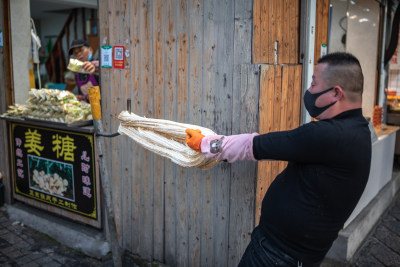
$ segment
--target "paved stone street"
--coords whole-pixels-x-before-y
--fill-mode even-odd
[[[400,192],[398,192],[392,203],[388,208],[379,221],[366,240],[353,258],[352,263],[344,263],[334,262],[330,260],[326,260],[322,263],[321,267],[378,267],[400,267]]]
[[[396,199],[383,216],[373,232],[363,246],[359,251],[353,266],[361,267],[364,266],[400,266],[400,195],[398,192]]]
[[[15,221],[9,221],[6,210],[3,206],[0,210],[0,266],[27,266],[31,267],[40,266],[50,266],[54,267],[61,266],[72,266],[76,267],[81,266],[104,266],[103,262],[86,256],[76,251],[70,249],[56,242],[49,237],[38,232]]]
[[[88,257],[79,252],[66,247],[60,244],[49,237],[21,224],[17,221],[11,221],[8,217],[5,206],[0,209],[0,266],[25,266],[29,267],[42,266],[50,267],[65,266],[77,267],[82,266],[100,266],[104,267],[113,266],[112,262],[111,255],[101,260]],[[387,266],[393,267],[400,266],[400,191],[392,204],[384,214],[366,241],[355,256],[352,263],[343,263],[333,262],[329,260],[324,261],[321,267],[332,267],[337,266],[356,267]],[[139,261],[130,256],[125,256],[123,262],[125,266],[157,266],[157,264],[145,263]]]
[[[109,254],[101,260],[89,257],[78,251],[69,248],[59,243],[50,237],[22,224],[17,221],[13,221],[9,219],[6,208],[4,206],[0,208],[0,267],[17,267],[21,266],[32,267],[40,266],[53,267],[88,267],[92,266],[101,267],[113,267],[111,254]],[[163,266],[157,264],[144,262],[137,259],[130,255],[126,255],[123,259],[123,266],[135,267],[142,266]]]

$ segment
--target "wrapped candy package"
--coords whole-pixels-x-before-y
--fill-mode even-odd
[[[75,72],[89,74],[94,72],[94,70],[89,72],[84,69],[83,68],[83,64],[85,63],[77,59],[70,58],[69,61],[69,65],[68,63],[67,69],[72,70],[70,71]]]
[[[56,122],[67,123],[82,121],[92,120],[90,104],[85,102],[80,102],[72,92],[55,89],[31,89],[29,92],[29,99],[26,101],[27,105],[16,104],[13,106],[9,106],[9,109],[1,117],[22,118],[26,118],[44,120]]]

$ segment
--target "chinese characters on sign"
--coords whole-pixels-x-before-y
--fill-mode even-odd
[[[58,158],[63,156],[65,161],[69,161],[73,162],[74,160],[74,151],[76,148],[76,146],[74,146],[74,140],[67,135],[68,136],[62,137],[57,134],[52,136],[53,141],[52,142],[53,146],[51,151],[56,152]]]
[[[82,183],[86,185],[82,187],[83,191],[83,195],[87,196],[86,197],[90,198],[92,197],[91,193],[91,189],[90,187],[91,183],[89,178],[87,175],[89,174],[90,170],[90,165],[88,164],[90,161],[90,157],[87,156],[87,151],[83,151],[81,158],[82,161],[81,164],[82,178]]]
[[[17,161],[16,166],[17,177],[23,179],[24,179],[24,166],[22,158],[24,157],[24,155],[22,149],[21,150],[22,140],[19,138],[15,138],[15,147],[16,147],[15,151],[16,161]]]
[[[17,123],[12,123],[12,133],[15,177],[14,181],[16,194],[29,198],[79,214],[96,220],[98,215],[97,208],[96,175],[95,168],[93,135],[76,132],[45,128]]]
[[[30,130],[29,128],[27,132],[25,132],[25,142],[24,147],[28,149],[27,152],[30,153],[32,152],[39,156],[40,156],[40,152],[42,151],[44,147],[40,145],[41,143],[41,135],[37,133],[37,129],[33,132],[31,132],[31,128]]]

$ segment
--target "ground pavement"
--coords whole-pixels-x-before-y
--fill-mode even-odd
[[[322,267],[333,267],[337,266],[354,267],[400,267],[400,192],[398,192],[392,203],[385,212],[353,258],[351,263],[340,263],[329,260],[325,260],[321,266]]]
[[[12,221],[8,217],[5,207],[0,207],[0,266],[13,266],[11,267],[26,266],[32,267],[41,266],[51,267],[66,266],[74,267],[85,266],[107,267],[113,266],[111,256],[109,255],[101,260],[88,257],[78,251],[65,247],[49,237],[26,226],[16,221]],[[391,205],[384,214],[376,226],[353,259],[352,263],[341,263],[330,260],[325,260],[320,267],[333,267],[337,266],[354,267],[382,267],[380,266],[400,267],[400,191]],[[122,265],[131,267],[146,266],[158,266],[157,264],[141,262],[129,255],[125,255]]]

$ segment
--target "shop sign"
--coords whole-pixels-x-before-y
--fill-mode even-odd
[[[92,219],[97,220],[98,214],[96,184],[96,173],[94,152],[94,140],[93,135],[76,132],[52,129],[17,123],[11,123],[12,135],[12,141],[14,172],[14,190],[15,194],[72,212]]]
[[[124,46],[113,46],[113,67],[119,69],[123,69],[125,68],[124,59]]]

